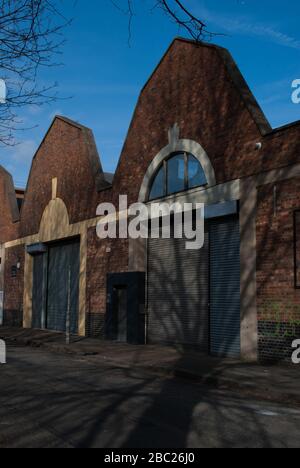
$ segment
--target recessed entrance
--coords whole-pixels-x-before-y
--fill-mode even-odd
[[[107,280],[107,309],[105,323],[105,335],[108,340],[134,344],[145,344],[145,273],[137,272],[129,272],[127,273],[113,273],[108,275]]]
[[[202,249],[188,251],[185,247],[185,241],[181,239],[148,239],[148,343],[153,344],[162,344],[191,346],[200,350],[216,356],[240,357],[240,233],[239,220],[237,216],[228,216],[206,221],[205,243]]]
[[[125,286],[122,286],[114,288],[114,306],[116,309],[115,314],[116,312],[117,326],[117,340],[120,342],[127,342],[127,289]]]
[[[78,238],[74,240],[46,245],[43,252],[34,255],[33,290],[32,327],[64,332],[66,329],[67,318],[70,317],[70,326],[72,334],[78,334],[79,273],[80,255],[80,242]]]

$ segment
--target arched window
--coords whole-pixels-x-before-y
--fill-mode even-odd
[[[164,161],[158,170],[153,180],[149,195],[149,200],[153,200],[177,193],[185,191],[190,189],[207,185],[207,180],[203,169],[199,161],[191,154],[182,152],[174,154]]]

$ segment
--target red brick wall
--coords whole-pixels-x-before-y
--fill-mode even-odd
[[[181,138],[195,140],[203,146],[211,160],[215,170],[218,183],[233,179],[260,169],[261,164],[258,154],[255,150],[255,143],[260,140],[259,130],[230,78],[226,67],[216,49],[209,47],[199,47],[188,42],[176,41],[142,92],[129,131],[121,157],[115,180],[116,192],[129,193],[131,202],[136,200],[145,174],[151,162],[156,155],[168,142],[168,131],[175,123],[179,124]]]
[[[273,132],[265,137],[263,140],[263,151],[262,149],[263,161],[261,167],[261,171],[270,170],[275,168],[288,166],[299,162],[300,146],[300,121]]]
[[[106,282],[108,273],[120,273],[128,271],[128,240],[102,240],[97,237],[95,228],[91,228],[88,232],[87,274],[87,331],[89,335],[96,335],[103,336],[104,320],[106,309]]]
[[[260,340],[260,348],[261,356],[268,358],[269,353],[278,358],[291,358],[291,342],[296,338],[300,338],[300,290],[295,289],[294,266],[294,210],[300,209],[300,177],[290,180],[265,186],[259,189],[258,198],[257,225],[257,285],[258,313]]]
[[[10,180],[10,176],[0,167],[0,223],[0,244],[12,239],[18,238],[19,223],[14,223],[12,217],[12,207],[10,203],[8,190],[10,189],[13,190],[12,180]],[[11,187],[9,186],[11,181]]]
[[[67,207],[71,224],[95,217],[96,213],[97,200],[96,183],[88,153],[88,145],[86,131],[57,118],[54,123],[33,160],[32,167],[21,217],[21,236],[24,237],[38,232],[42,215],[52,196],[52,178],[58,178],[57,196],[63,199]]]
[[[129,193],[131,202],[136,200],[146,171],[154,157],[168,142],[168,129],[176,123],[180,125],[181,137],[199,142],[206,151],[216,172],[217,184],[223,182],[295,163],[300,150],[300,126],[295,126],[285,130],[263,136],[247,107],[241,93],[234,84],[220,52],[214,47],[200,47],[192,43],[183,41],[175,41],[172,47],[159,66],[142,92],[137,106],[121,156],[115,179],[114,193]],[[263,142],[262,149],[258,152],[255,148],[257,142]]]
[[[24,270],[25,256],[24,245],[12,248],[6,249],[4,276],[5,285],[4,302],[4,325],[21,326],[23,319],[23,302],[24,280]],[[17,273],[17,277],[12,277],[12,267],[17,265],[18,260],[20,260],[21,268]]]

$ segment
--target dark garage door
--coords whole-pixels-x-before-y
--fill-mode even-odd
[[[217,356],[240,357],[240,237],[239,222],[237,218],[224,219],[210,222],[210,333],[210,345],[211,353]]]
[[[148,339],[149,343],[173,344],[179,343],[192,345],[206,352],[210,350],[211,354],[218,356],[240,357],[240,241],[239,222],[237,217],[229,217],[207,222],[209,234],[207,232],[205,246],[200,250],[190,251],[186,250],[184,240],[149,239],[148,258]]]
[[[48,286],[47,309],[47,328],[51,330],[66,331],[66,320],[68,304],[69,269],[71,273],[71,305],[70,309],[71,317],[71,333],[78,334],[78,309],[79,287],[79,242],[51,246],[49,249],[48,272]]]
[[[205,247],[199,250],[185,250],[185,239],[149,239],[148,280],[148,339],[149,343],[171,344],[176,343],[192,345],[203,351],[208,352],[208,268],[208,235],[206,234]]]
[[[32,324],[33,328],[45,328],[56,331],[65,331],[68,305],[69,271],[71,275],[70,288],[70,317],[71,331],[74,335],[78,333],[78,313],[79,291],[79,274],[80,252],[80,245],[79,241],[74,241],[49,245],[47,253],[34,257],[33,288],[33,311]]]

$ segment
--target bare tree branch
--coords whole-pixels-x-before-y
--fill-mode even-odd
[[[117,0],[110,0],[110,1],[115,8],[125,15],[128,16],[128,43],[129,47],[131,46],[132,28],[132,23],[134,15],[134,11],[133,0],[126,0],[127,2],[127,8],[122,8],[118,2],[117,4]]]
[[[20,122],[17,116],[22,107],[30,105],[42,105],[57,99],[56,85],[38,87],[38,72],[43,67],[52,67],[61,64],[53,59],[59,54],[64,41],[63,30],[70,23],[60,12],[57,6],[57,0],[0,0],[0,78],[5,80],[8,90],[7,102],[0,105],[0,144],[14,145],[14,132],[19,129]]]
[[[185,5],[183,1],[179,0],[153,0],[153,5],[152,9],[159,8],[181,29],[185,30],[192,39],[199,42],[205,40],[209,40],[214,36],[219,35],[219,34],[209,31],[205,22],[193,14]],[[117,1],[118,0],[110,0],[115,7],[124,14],[128,16],[129,42],[131,42],[132,30],[132,23],[134,15],[134,2],[137,0],[127,0],[127,9],[123,9]]]

